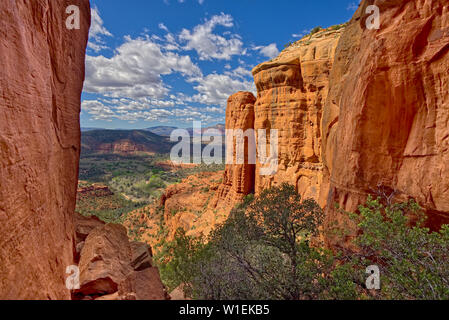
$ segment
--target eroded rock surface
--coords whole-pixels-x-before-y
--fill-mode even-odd
[[[84,77],[84,61],[90,21],[89,0],[50,0],[28,1],[2,0],[0,4],[0,197],[0,299],[70,299],[70,291],[65,287],[66,267],[73,264],[74,242],[73,212],[75,208],[80,142],[79,116],[80,100]],[[70,5],[77,5],[80,10],[80,30],[67,30],[66,25],[66,8]]]
[[[239,203],[247,194],[254,193],[255,183],[255,163],[251,164],[249,160],[249,143],[248,139],[252,139],[255,143],[254,135],[252,135],[253,138],[243,136],[248,133],[247,129],[254,130],[254,104],[256,99],[252,93],[248,92],[239,92],[229,97],[226,110],[226,130],[242,130],[239,132],[235,131],[236,136],[232,140],[232,146],[227,146],[232,153],[232,164],[226,165],[222,186],[218,191],[218,196],[221,202],[226,202]],[[241,138],[237,137],[241,133]],[[243,142],[243,145],[237,141]],[[241,157],[240,161],[237,157]]]
[[[331,86],[323,120],[324,160],[327,173],[330,177],[331,185],[327,206],[328,220],[340,220],[340,214],[334,210],[334,204],[339,203],[341,208],[353,212],[377,186],[397,191],[401,199],[413,198],[428,211],[430,226],[438,227],[444,221],[449,222],[449,74],[449,4],[444,0],[422,1],[398,1],[363,1],[340,40],[331,77]],[[367,18],[366,7],[374,2],[380,9],[381,26],[379,30],[367,30],[365,22]]]
[[[167,300],[168,296],[160,278],[158,268],[153,267],[151,249],[146,243],[129,242],[126,229],[122,225],[112,224],[98,226],[92,230],[84,241],[80,256],[79,266],[80,270],[80,289],[74,292],[74,299],[125,300]]]
[[[283,51],[277,58],[256,67],[253,71],[255,82],[258,92],[257,100],[255,104],[255,130],[264,129],[268,138],[272,130],[278,130],[278,140],[279,166],[277,172],[271,175],[261,175],[262,164],[258,163],[256,170],[255,188],[257,193],[272,186],[287,182],[295,186],[299,193],[305,198],[312,198],[324,205],[326,197],[321,191],[323,181],[321,151],[321,125],[323,110],[329,86],[329,74],[332,67],[335,50],[344,27],[338,30],[328,29],[306,37]],[[271,153],[268,148],[267,155]]]

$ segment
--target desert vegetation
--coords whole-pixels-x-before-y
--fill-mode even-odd
[[[127,213],[157,201],[165,190],[167,186],[178,183],[186,177],[203,172],[216,172],[224,169],[223,165],[209,165],[203,164],[196,166],[171,169],[162,165],[169,159],[168,155],[159,154],[155,155],[129,155],[107,154],[82,154],[80,162],[80,170],[79,179],[87,185],[97,183],[105,184],[112,191],[113,195],[103,195],[92,193],[77,196],[77,212],[87,216],[94,215],[107,222],[123,222]]]
[[[207,237],[194,238],[186,236],[183,230],[178,230],[175,240],[164,244],[157,258],[163,280],[170,290],[182,286],[187,296],[196,299],[236,299],[240,300],[253,299],[297,300],[304,299],[449,299],[449,273],[444,266],[449,257],[449,226],[444,226],[436,233],[424,227],[425,217],[419,205],[412,200],[404,203],[392,203],[380,198],[368,198],[366,204],[360,207],[357,213],[345,213],[358,228],[359,232],[352,239],[352,249],[326,249],[317,234],[322,230],[323,212],[313,200],[302,200],[293,187],[287,184],[281,186],[266,190],[258,197],[248,196],[243,203],[235,208],[227,221],[218,227]],[[380,270],[381,290],[368,290],[366,286],[366,267],[376,264]],[[349,231],[335,225],[333,232],[344,238]]]

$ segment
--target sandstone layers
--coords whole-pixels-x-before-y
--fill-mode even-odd
[[[345,28],[331,28],[306,37],[283,51],[277,58],[256,67],[253,71],[258,93],[254,108],[254,129],[279,130],[279,169],[275,174],[267,176],[259,175],[262,165],[258,162],[255,173],[254,186],[256,194],[267,188],[286,182],[293,184],[303,197],[316,199],[327,212],[326,220],[328,226],[343,219],[341,213],[335,210],[335,204],[348,211],[354,211],[365,201],[368,194],[375,194],[378,188],[395,193],[398,200],[414,199],[428,212],[430,228],[449,222],[449,74],[449,4],[442,0],[420,1],[380,1],[363,1],[354,17]],[[371,3],[379,7],[381,22],[380,29],[367,30],[366,21],[371,14],[365,10]],[[225,180],[226,189],[241,188],[241,182],[251,179],[247,177],[236,181]],[[242,121],[247,117],[246,113],[241,113]],[[227,168],[227,172],[232,172],[235,167]]]
[[[253,73],[258,93],[256,100],[250,92],[240,92],[230,97],[226,111],[226,129],[254,129],[256,133],[263,129],[267,138],[267,156],[270,156],[270,138],[271,130],[278,130],[278,170],[272,175],[262,175],[260,170],[266,166],[258,161],[256,166],[248,164],[247,146],[245,146],[245,165],[227,165],[219,195],[221,199],[235,204],[242,200],[244,196],[254,192],[258,194],[263,190],[285,182],[291,183],[304,198],[313,198],[324,206],[326,201],[326,183],[323,183],[322,140],[322,115],[329,87],[329,76],[336,48],[343,29],[327,29],[307,37],[284,50],[278,57],[254,68]],[[234,159],[236,151],[234,146]]]
[[[90,20],[89,0],[49,0],[27,1],[1,0],[0,6],[0,158],[0,299],[70,299],[70,293],[65,286],[65,268],[73,263],[74,246],[73,237],[73,217],[76,196],[80,142],[79,118],[81,93],[83,85],[85,48],[87,43]],[[67,30],[65,22],[67,17],[66,8],[70,5],[77,5],[80,9],[80,30]]]
[[[270,137],[270,131],[274,129],[278,130],[278,136],[279,168],[275,174],[264,176],[259,173],[262,166],[259,162],[256,171],[255,189],[257,193],[286,181],[295,186],[298,192],[305,198],[312,198],[324,205],[325,199],[321,193],[323,165],[321,155],[321,124],[324,104],[326,100],[329,87],[329,74],[332,67],[334,54],[343,29],[336,30],[328,29],[307,37],[284,50],[277,58],[256,67],[253,71],[255,82],[258,92],[257,100],[255,104],[255,130],[264,129]]]
[[[239,137],[232,137],[232,149],[230,145],[228,150],[233,151],[230,155],[233,164],[226,165],[222,186],[219,191],[219,198],[227,202],[231,202],[236,203],[242,200],[244,196],[254,192],[255,168],[255,163],[251,164],[249,160],[249,140],[252,137],[242,137],[244,146],[243,153],[240,148]],[[255,119],[254,106],[256,99],[252,93],[246,92],[238,92],[228,99],[226,111],[226,129],[240,130],[243,134],[249,129],[254,129],[254,121]],[[238,162],[237,155],[240,151],[240,157],[244,157],[242,162]]]
[[[372,1],[363,1],[341,38],[336,53],[334,66],[331,73],[329,96],[324,107],[323,126],[323,161],[331,184],[327,205],[329,221],[339,219],[339,213],[334,211],[334,203],[339,203],[344,210],[354,211],[361,202],[379,186],[388,190],[395,190],[402,199],[413,198],[427,210],[431,227],[438,227],[443,222],[449,222],[449,74],[449,3],[444,0],[418,1],[374,1],[380,9],[380,30],[367,30],[365,22],[367,18],[366,8]]]

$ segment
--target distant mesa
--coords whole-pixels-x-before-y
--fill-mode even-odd
[[[171,134],[174,130],[179,129],[184,129],[182,128],[175,127],[169,126],[155,126],[157,127],[152,127],[145,129],[145,130],[161,136],[170,137]],[[206,127],[202,128],[202,132],[203,134],[208,130],[213,129],[217,130],[222,134],[220,135],[224,135],[225,131],[225,125],[223,124],[218,124],[214,126]],[[192,128],[183,128],[188,131],[191,136],[193,136],[194,129]]]
[[[106,130],[94,130],[82,132],[81,144],[82,154],[121,154],[125,155],[146,154],[162,154],[169,153],[173,144],[167,138],[145,130]]]
[[[87,127],[86,127],[81,127],[81,132],[85,132],[97,130],[104,130],[104,128]]]
[[[170,137],[171,133],[175,130],[179,128],[176,127],[166,126],[155,126],[157,127],[152,127],[145,129],[145,130],[158,135],[166,137]]]

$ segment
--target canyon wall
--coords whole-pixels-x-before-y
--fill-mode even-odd
[[[256,194],[267,188],[286,182],[293,184],[303,197],[316,199],[326,211],[326,226],[330,226],[335,222],[347,222],[335,205],[347,211],[356,211],[358,206],[365,202],[367,195],[374,194],[381,190],[389,194],[394,192],[397,200],[415,199],[427,212],[429,227],[436,228],[449,221],[449,78],[449,4],[444,0],[414,1],[366,1],[362,2],[351,21],[345,26],[332,27],[306,37],[287,48],[275,59],[257,66],[253,71],[258,93],[254,108],[254,129],[279,130],[279,168],[275,174],[266,176],[259,174],[263,164],[257,163],[254,184]],[[366,22],[373,14],[366,8],[374,3],[380,10],[380,29],[367,29]]]
[[[255,104],[255,130],[265,129],[269,138],[271,129],[278,129],[279,137],[278,146],[279,158],[279,168],[275,174],[265,176],[260,174],[261,164],[257,164],[255,185],[256,193],[260,193],[264,189],[286,182],[294,185],[303,198],[312,198],[324,205],[326,197],[323,186],[323,166],[321,156],[321,120],[329,86],[329,74],[332,67],[335,50],[342,32],[344,28],[330,28],[306,37],[285,49],[278,57],[254,68],[253,73],[258,93],[257,100]]]
[[[334,66],[331,73],[329,96],[324,107],[323,124],[323,158],[325,166],[325,175],[330,178],[331,184],[327,205],[327,217],[329,222],[341,219],[340,214],[334,209],[337,202],[342,209],[352,211],[379,187],[388,192],[396,191],[398,199],[414,198],[428,213],[430,226],[436,227],[449,220],[449,78],[449,5],[446,0],[414,1],[363,1],[341,38],[336,53]],[[380,10],[380,28],[371,30],[366,28],[366,21],[369,16],[366,12],[367,6],[374,3]]]
[[[89,0],[39,0],[27,1],[1,0],[0,8],[0,157],[0,299],[70,299],[70,293],[65,286],[66,267],[73,264],[73,219],[77,185],[80,144],[80,130],[79,123],[80,99],[84,77],[84,62],[90,22]],[[80,30],[67,30],[66,25],[66,8],[70,5],[77,5],[80,9]]]
[[[219,198],[227,202],[237,203],[242,200],[244,196],[254,192],[255,170],[255,164],[249,163],[249,144],[248,137],[242,137],[244,142],[244,150],[239,149],[241,143],[237,144],[239,137],[231,137],[233,146],[227,150],[232,151],[229,157],[230,159],[232,155],[232,162],[235,164],[227,164],[223,179],[223,183],[218,192]],[[228,99],[226,111],[226,129],[241,130],[243,134],[249,129],[254,129],[254,122],[255,118],[254,111],[254,106],[256,99],[252,93],[248,92],[238,92]],[[237,153],[240,152],[240,157],[243,155],[242,164],[238,164]]]
[[[328,187],[327,181],[323,181],[322,145],[321,126],[323,110],[329,87],[329,76],[336,48],[344,26],[332,27],[308,36],[286,48],[279,56],[254,68],[253,73],[258,93],[256,100],[251,93],[238,93],[230,97],[226,111],[226,129],[254,129],[256,133],[260,130],[264,130],[269,138],[272,129],[277,129],[279,134],[278,147],[278,171],[271,175],[262,175],[260,170],[266,166],[257,161],[255,166],[248,164],[248,155],[246,151],[244,165],[227,165],[222,186],[217,193],[222,200],[238,203],[246,195],[254,192],[258,194],[263,190],[285,182],[291,183],[304,198],[313,198],[324,206],[326,202]],[[270,145],[267,139],[267,156],[270,156]],[[234,158],[236,150],[234,146]]]

